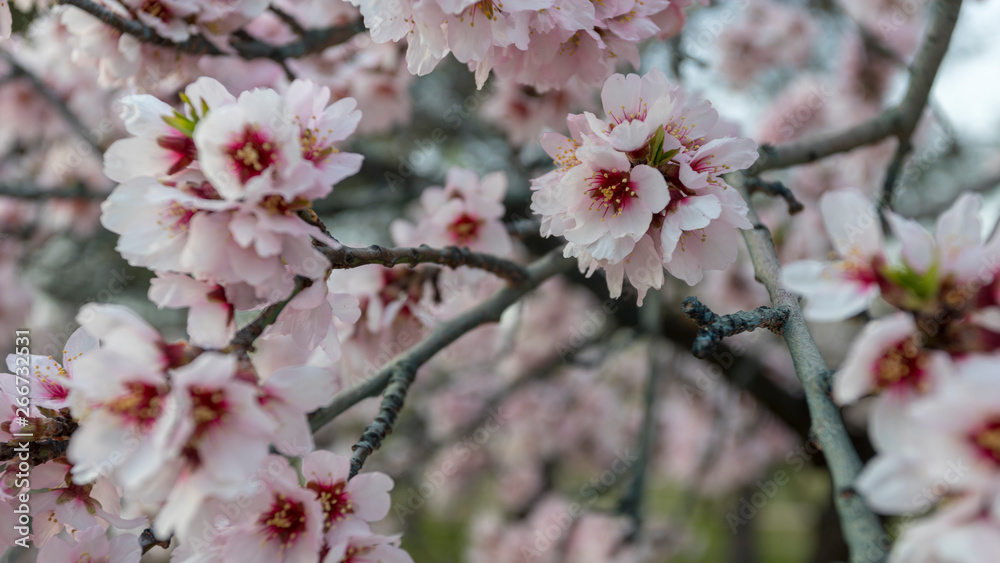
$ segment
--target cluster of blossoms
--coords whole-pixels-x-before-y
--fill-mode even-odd
[[[412,561],[398,546],[398,538],[374,535],[366,523],[382,519],[388,511],[392,480],[381,473],[362,474],[349,481],[349,459],[314,448],[305,414],[329,402],[340,384],[331,368],[281,363],[271,356],[245,361],[216,352],[205,352],[184,342],[166,343],[158,332],[125,307],[110,305],[87,305],[76,318],[82,327],[66,343],[62,363],[40,356],[30,356],[32,407],[25,420],[14,419],[15,376],[0,375],[4,428],[43,436],[57,423],[78,423],[65,455],[31,469],[32,542],[53,559],[64,552],[119,553],[115,561],[138,561],[138,543],[134,535],[108,541],[103,533],[110,525],[125,531],[147,526],[149,515],[158,538],[177,537],[181,545],[173,561],[226,561],[251,557],[250,548],[266,561]],[[15,481],[16,463],[6,466],[0,513],[10,519],[27,480]],[[285,456],[303,457],[301,478],[284,457],[268,455],[271,447]],[[8,357],[10,371],[20,374],[20,356]],[[128,510],[137,518],[122,518],[122,498]]]
[[[183,113],[147,94],[123,98],[123,118],[131,137],[114,142],[105,153],[105,173],[120,184],[102,205],[102,225],[121,236],[117,249],[132,265],[148,267],[161,275],[154,282],[149,296],[162,307],[192,307],[189,328],[194,343],[207,346],[223,346],[232,332],[232,308],[246,310],[286,298],[294,289],[296,275],[320,281],[328,266],[327,259],[312,245],[315,238],[333,247],[338,244],[300,216],[314,200],[328,196],[336,182],[359,171],[362,156],[338,151],[337,144],[353,132],[361,116],[352,97],[329,104],[329,90],[304,80],[294,81],[283,94],[264,88],[242,93],[238,99],[212,78],[202,78],[185,88]],[[297,297],[291,309],[302,309],[305,301],[318,320],[334,306],[350,319],[350,306],[339,296],[326,293],[326,283],[318,282]],[[302,345],[309,348],[327,337],[330,315],[322,322],[297,326],[317,328],[313,334],[305,335]],[[316,305],[328,297],[330,304],[324,309]]]
[[[633,0],[590,2],[583,0],[519,0],[515,2],[434,0],[416,2],[409,0],[350,0],[361,9],[365,24],[376,42],[398,41],[406,37],[408,44],[406,59],[410,73],[427,75],[449,52],[475,72],[480,88],[494,68],[503,78],[534,86],[542,91],[564,87],[575,79],[586,84],[598,84],[610,74],[619,60],[626,60],[638,69],[638,42],[656,36],[663,38],[676,34],[684,25],[683,9],[690,1],[651,0],[637,2]]]
[[[806,296],[806,318],[822,321],[842,320],[867,310],[884,310],[887,303],[897,310],[869,322],[856,339],[833,382],[833,398],[845,405],[876,394],[868,428],[878,455],[860,473],[856,486],[873,509],[886,514],[919,515],[936,506],[936,512],[905,530],[890,560],[909,561],[918,553],[933,560],[983,560],[977,556],[1000,549],[1000,404],[996,399],[1000,386],[997,349],[1000,344],[1000,237],[983,238],[979,196],[965,193],[938,220],[933,235],[916,222],[886,211],[886,219],[899,247],[888,251],[874,206],[861,192],[849,189],[825,194],[821,200],[823,218],[839,259],[831,262],[801,261],[787,265],[783,275],[786,286]]]
[[[707,101],[687,96],[677,87],[671,87],[662,73],[654,69],[644,76],[615,74],[603,85],[602,98],[606,119],[588,113],[568,116],[571,137],[546,132],[541,145],[560,167],[532,181],[532,210],[542,215],[542,235],[566,237],[565,255],[577,257],[581,270],[591,274],[599,268],[605,269],[612,296],[619,296],[625,275],[639,292],[640,302],[648,289],[662,286],[663,269],[692,285],[703,279],[703,270],[722,270],[736,260],[739,230],[751,228],[744,199],[721,178],[723,173],[746,168],[757,159],[756,144],[750,139],[737,138]]]

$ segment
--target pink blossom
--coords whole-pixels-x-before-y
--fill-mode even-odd
[[[369,472],[361,473],[349,480],[350,458],[323,451],[314,451],[303,459],[302,471],[306,488],[314,492],[323,508],[324,519],[323,532],[328,542],[334,542],[336,537],[341,535],[342,528],[356,522],[375,522],[385,517],[389,510],[391,501],[388,493],[393,487],[393,480],[381,472]]]
[[[329,550],[323,558],[321,563],[413,563],[413,558],[399,547],[399,536],[384,536],[373,534],[363,522],[355,521],[343,526],[332,543],[328,544]]]
[[[7,358],[7,365],[12,374],[5,374],[0,386],[9,395],[15,395],[15,388],[25,385],[29,388],[30,403],[35,406],[58,410],[66,406],[66,401],[69,391],[66,382],[73,377],[74,361],[78,361],[83,355],[97,346],[97,340],[82,328],[75,331],[66,342],[62,356],[62,364],[55,361],[51,356],[47,357],[32,355],[27,357],[28,364],[17,359],[26,357],[10,354]],[[14,375],[27,371],[27,383],[18,384]]]
[[[869,322],[855,340],[842,366],[835,376],[833,387],[833,398],[840,404],[850,403],[873,391],[890,390],[906,396],[917,396],[928,391],[935,385],[938,378],[943,377],[952,369],[945,353],[923,349],[925,337],[919,332],[910,314],[899,312],[887,317]]]
[[[117,563],[138,563],[142,555],[142,551],[137,536],[127,534],[108,539],[104,527],[94,526],[78,532],[74,537],[64,539],[58,538],[48,542],[38,551],[38,563],[62,563],[73,562],[80,563],[94,561],[113,561]]]
[[[451,168],[447,174],[445,188],[431,187],[425,189],[421,195],[424,216],[415,227],[402,220],[397,220],[392,226],[395,243],[414,246],[424,244],[434,247],[451,246],[466,247],[474,251],[500,256],[507,256],[512,251],[512,243],[502,220],[505,209],[502,202],[507,188],[506,176],[500,172],[487,174],[481,181],[478,175],[468,169]]]
[[[304,456],[314,448],[313,438],[306,414],[330,403],[340,386],[339,380],[330,369],[312,366],[283,367],[268,376],[260,383],[259,401],[261,409],[277,422],[274,441],[275,448],[284,455]]]
[[[263,491],[251,497],[247,506],[241,510],[239,524],[228,529],[223,536],[223,546],[220,552],[221,560],[228,561],[235,560],[242,561],[287,563],[317,561],[322,542],[322,510],[319,503],[310,491],[299,486],[296,473],[283,458],[271,457],[281,468],[277,474],[271,472],[271,478],[265,481]]]
[[[819,201],[828,233],[841,260],[832,262],[802,261],[787,264],[783,271],[783,281],[789,289],[809,296],[803,312],[812,320],[830,321],[848,318],[866,309],[879,290],[875,265],[883,259],[884,245],[878,219],[869,200],[857,190],[847,189],[825,194]]]
[[[34,467],[31,471],[32,488],[47,490],[33,493],[30,504],[33,521],[34,544],[42,547],[52,538],[65,530],[72,535],[95,526],[104,531],[111,525],[121,529],[132,529],[146,524],[146,518],[126,519],[121,517],[121,493],[107,478],[99,478],[93,483],[79,485],[72,482],[68,463],[57,461]]]

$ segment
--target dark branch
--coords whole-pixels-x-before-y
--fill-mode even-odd
[[[0,185],[0,197],[8,197],[32,201],[43,201],[51,199],[70,199],[103,200],[107,195],[89,191],[85,185],[80,183],[58,189],[46,190],[34,185],[25,183],[26,184],[12,184]]]
[[[156,538],[151,528],[148,528],[143,531],[139,537],[139,542],[143,555],[149,551],[154,547],[158,546],[164,549],[168,549],[172,538],[172,536],[164,540],[160,540]]]
[[[68,439],[60,438],[48,438],[22,443],[28,445],[29,458],[26,460],[34,466],[38,466],[48,462],[65,456],[70,442]],[[0,462],[9,461],[18,457],[22,452],[16,449],[23,444],[12,440],[11,442],[0,444]]]
[[[803,204],[797,200],[792,191],[779,181],[765,181],[758,178],[749,178],[746,183],[747,189],[750,194],[759,193],[782,198],[786,201],[789,214],[795,214],[801,212],[804,208]]]
[[[231,41],[235,54],[245,59],[267,58],[276,61],[301,57],[309,54],[321,52],[330,47],[344,43],[360,32],[364,31],[364,27],[358,22],[343,26],[335,26],[319,29],[308,30],[296,41],[282,45],[273,45],[257,40]],[[63,4],[71,5],[86,12],[119,31],[133,36],[143,42],[188,54],[217,56],[231,54],[222,51],[202,35],[194,35],[182,42],[175,42],[159,35],[152,29],[139,21],[125,19],[90,0],[58,0]]]
[[[524,267],[505,259],[485,254],[473,252],[467,248],[451,246],[437,249],[424,245],[414,248],[388,248],[377,245],[373,245],[366,248],[343,247],[335,249],[324,246],[319,249],[329,259],[334,269],[347,269],[369,264],[379,264],[389,267],[401,264],[417,265],[423,263],[437,264],[454,268],[465,266],[483,270],[503,278],[514,284],[520,284],[526,279],[527,273]]]
[[[765,328],[776,334],[781,335],[789,312],[786,308],[774,308],[763,306],[751,311],[741,311],[731,314],[718,316],[696,298],[692,296],[685,299],[682,303],[683,312],[701,327],[692,347],[693,354],[700,359],[707,359],[724,338],[759,328]]]

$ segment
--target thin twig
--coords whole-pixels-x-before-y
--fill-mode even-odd
[[[779,181],[765,181],[758,178],[748,178],[746,186],[749,193],[761,193],[772,196],[783,198],[786,202],[789,214],[795,215],[804,209],[804,205],[796,198],[792,191]]]
[[[290,296],[281,302],[274,303],[264,308],[260,314],[236,333],[225,350],[229,351],[246,352],[252,349],[254,341],[261,335],[266,328],[275,322],[280,314],[290,301],[296,297],[302,290],[312,285],[313,281],[298,275],[295,280],[295,286]]]
[[[568,270],[574,261],[563,258],[558,253],[552,253],[527,267],[528,275],[522,284],[502,289],[490,298],[457,317],[437,326],[428,337],[395,358],[372,377],[357,386],[337,394],[329,405],[312,413],[309,418],[311,428],[315,432],[341,413],[362,400],[385,391],[380,412],[356,446],[352,461],[352,475],[358,471],[365,460],[380,444],[382,439],[389,433],[404,399],[409,385],[413,380],[419,367],[429,360],[441,350],[474,328],[485,323],[498,321],[504,310],[546,279]]]
[[[853,491],[853,483],[862,467],[862,462],[852,443],[839,411],[829,395],[831,373],[810,333],[796,296],[785,288],[781,281],[781,268],[770,233],[761,223],[755,210],[750,206],[748,217],[755,227],[744,232],[756,276],[767,289],[774,308],[786,310],[782,335],[790,352],[795,370],[803,386],[812,421],[812,431],[824,452],[833,484],[833,492],[846,542],[850,548],[852,563],[862,562],[875,563],[884,560],[885,552],[880,543],[884,534],[879,518],[866,507],[862,498]],[[742,182],[736,182],[739,189],[743,188]]]
[[[43,201],[51,199],[70,199],[93,200],[102,200],[106,198],[106,194],[98,193],[88,190],[86,185],[79,183],[73,185],[51,190],[42,189],[32,184],[25,183],[21,184],[0,184],[0,197],[8,197],[31,201]]]
[[[632,527],[627,536],[625,541],[634,541],[640,534],[642,527],[642,509],[645,496],[645,485],[648,466],[653,455],[654,442],[653,438],[659,414],[655,408],[659,392],[659,383],[664,368],[658,354],[658,348],[652,338],[656,328],[655,324],[649,328],[651,339],[648,350],[649,362],[646,387],[644,393],[644,407],[642,424],[638,438],[638,458],[632,467],[632,477],[625,491],[620,498],[617,509],[619,514],[629,517],[632,523]],[[654,298],[659,294],[653,294]]]
[[[280,19],[296,34],[300,36],[305,36],[309,31],[301,25],[293,16],[282,9],[274,5],[272,5],[267,8]]]
[[[961,0],[938,0],[935,5],[934,14],[928,26],[925,38],[912,66],[910,82],[903,100],[896,106],[887,109],[877,116],[839,133],[777,146],[765,145],[761,147],[761,156],[753,166],[745,172],[747,176],[755,176],[766,170],[782,168],[811,162],[832,155],[877,142],[891,136],[908,139],[915,128],[926,104],[929,92],[947,48],[960,10]]]
[[[774,308],[762,306],[752,311],[739,311],[735,313],[721,316],[717,315],[692,295],[682,302],[682,308],[685,314],[700,326],[699,333],[692,347],[693,354],[700,359],[707,359],[723,338],[761,328],[765,328],[780,336],[789,313],[788,309],[783,307]]]

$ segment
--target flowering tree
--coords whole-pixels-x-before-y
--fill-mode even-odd
[[[824,2],[645,0],[350,0],[0,0],[0,230],[0,323],[10,337],[0,387],[0,534],[13,561],[284,561],[657,562],[669,559],[751,561],[762,537],[767,561],[830,561],[991,562],[1000,550],[1000,242],[981,194],[1000,184],[995,133],[978,153],[931,94],[956,25],[997,16],[996,3]],[[806,547],[775,543],[759,520],[793,506]]]

